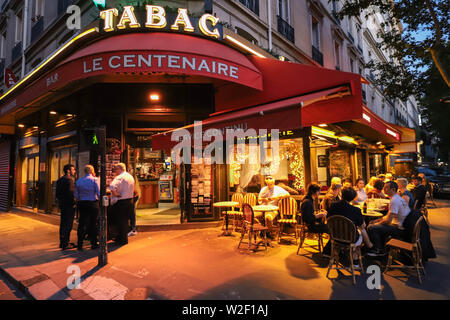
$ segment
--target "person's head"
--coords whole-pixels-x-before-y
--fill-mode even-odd
[[[378,180],[377,177],[373,176],[374,177],[371,177],[369,181],[369,185],[373,187],[376,181]]]
[[[421,184],[422,182],[422,178],[419,176],[414,176],[411,178],[411,182],[412,182],[414,186],[417,186]]]
[[[124,172],[126,172],[126,165],[123,163],[119,163],[114,166],[114,172],[118,175]]]
[[[387,173],[386,176],[386,180],[393,181],[394,179],[392,174],[391,173]]]
[[[345,188],[352,187],[353,185],[353,183],[351,179],[349,178],[345,178],[343,181],[343,188]]]
[[[428,184],[427,183],[426,177],[424,173],[419,173],[418,176],[422,178],[422,184],[424,185]]]
[[[265,182],[268,187],[268,188],[272,189],[274,187],[275,183],[275,179],[271,176],[266,176],[265,181]]]
[[[356,186],[358,190],[360,190],[364,188],[365,184],[365,182],[363,178],[358,178],[356,182]]]
[[[95,171],[93,166],[91,165],[86,165],[84,168],[84,173],[88,175],[90,174],[95,175]]]
[[[393,196],[398,192],[398,185],[396,182],[392,181],[387,181],[389,182],[385,183],[383,191],[387,196],[391,198]]]
[[[385,181],[386,179],[386,175],[384,174],[379,174],[377,178],[382,181]]]
[[[250,183],[255,185],[258,184],[259,184],[260,180],[258,175],[253,175],[251,179]]]
[[[331,185],[336,184],[342,184],[341,178],[337,177],[333,177],[331,180]]]
[[[309,184],[307,188],[307,195],[308,197],[317,198],[319,197],[321,188],[319,184],[312,182],[314,183]]]
[[[342,189],[342,199],[348,202],[350,202],[354,200],[357,196],[357,194],[355,190],[351,187],[346,187]]]
[[[397,184],[400,190],[405,190],[408,184],[408,182],[406,178],[398,178],[396,181]]]
[[[75,176],[76,172],[75,166],[71,164],[68,164],[64,166],[63,170],[65,175]]]
[[[340,192],[342,188],[342,185],[340,184],[332,184],[330,188],[330,192],[336,197]]]
[[[385,184],[384,181],[378,179],[375,183],[374,186],[375,189],[379,192],[381,192],[383,189]]]

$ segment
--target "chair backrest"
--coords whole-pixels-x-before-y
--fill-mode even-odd
[[[239,204],[239,208],[241,208],[244,200],[244,198],[243,194],[239,193],[234,193],[232,196],[232,202],[238,202]]]
[[[251,206],[255,206],[257,202],[257,198],[256,197],[253,193],[248,193],[244,196],[243,203],[245,204],[249,204]]]
[[[288,216],[292,217],[292,219],[296,219],[297,211],[297,202],[294,198],[288,197],[290,198],[285,198],[280,200],[278,204],[280,216],[281,219],[285,219],[287,215]]]
[[[253,209],[251,205],[247,203],[244,203],[242,207],[243,219],[247,222],[253,226],[254,220],[254,213]]]
[[[343,216],[336,215],[331,217],[327,219],[327,224],[330,234],[331,239],[341,242],[348,243],[356,243],[357,231],[356,227],[351,220]]]
[[[421,224],[424,219],[424,218],[422,215],[416,222],[414,228],[413,235],[412,239],[413,243],[417,243],[419,241],[420,237],[420,232]]]

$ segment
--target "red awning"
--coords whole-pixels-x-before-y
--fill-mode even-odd
[[[357,121],[366,125],[376,130],[381,133],[387,137],[386,141],[391,142],[397,142],[401,140],[401,132],[392,125],[388,123],[378,116],[368,108],[365,106],[363,106],[363,111],[361,119],[356,119]]]
[[[133,33],[113,36],[99,40],[78,51],[41,76],[34,82],[21,84],[21,88],[0,102],[0,117],[12,112],[33,102],[51,92],[56,92],[77,81],[121,74],[129,74],[135,77],[147,77],[151,78],[153,74],[177,74],[214,79],[223,83],[229,83],[232,88],[244,86],[255,91],[263,90],[262,75],[254,64],[243,54],[219,42],[189,35],[153,32],[151,33]]]

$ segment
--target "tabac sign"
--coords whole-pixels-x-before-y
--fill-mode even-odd
[[[154,5],[146,5],[144,10],[137,11],[133,6],[129,5],[123,7],[123,11],[120,15],[118,9],[114,8],[107,9],[100,12],[100,17],[103,24],[103,32],[112,32],[117,30],[136,29],[159,30],[190,33],[194,33],[221,40],[223,37],[223,28],[218,18],[210,14],[203,14],[200,18],[189,16],[187,9],[179,8],[177,14],[167,13],[163,7]]]

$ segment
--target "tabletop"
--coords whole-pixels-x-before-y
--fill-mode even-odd
[[[368,212],[366,213],[362,213],[363,216],[372,217],[383,217],[383,214],[382,214],[378,212]]]
[[[257,205],[252,207],[254,211],[264,212],[269,211],[275,211],[279,210],[279,207],[271,205]]]
[[[214,207],[235,207],[239,206],[239,203],[237,202],[230,201],[226,201],[224,202],[218,202],[213,204]]]

